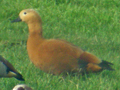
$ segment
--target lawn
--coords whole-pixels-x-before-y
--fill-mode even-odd
[[[25,84],[32,87],[35,90],[120,90],[120,55],[119,57],[120,49],[120,20],[120,0],[1,0],[0,5],[1,6],[0,13],[0,49],[1,55],[14,65],[15,68],[22,74],[25,79],[25,82],[19,81],[14,78],[0,78],[0,90],[11,90],[15,85],[20,84]],[[104,71],[96,74],[94,73],[88,75],[82,76],[73,76],[69,75],[63,79],[61,75],[59,76],[54,76],[41,71],[32,64],[29,59],[26,48],[26,43],[28,35],[28,28],[26,24],[22,22],[23,23],[11,23],[10,20],[17,18],[20,11],[24,9],[29,9],[27,8],[32,8],[36,10],[40,15],[42,19],[43,25],[43,36],[46,38],[57,38],[69,41],[77,46],[81,47],[82,49],[90,52],[102,59],[110,62],[114,64],[113,67],[116,71]]]

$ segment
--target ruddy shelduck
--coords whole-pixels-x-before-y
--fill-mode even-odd
[[[8,77],[9,78],[14,77],[19,80],[24,81],[24,80],[21,74],[16,70],[15,69],[12,64],[5,59],[0,55],[0,77]]]
[[[34,63],[33,64],[42,70],[48,73],[50,73],[58,75],[62,73],[70,73],[68,72],[77,73],[75,72],[80,73],[87,72],[85,73],[92,72],[98,72],[106,69],[107,70],[115,70],[111,68],[112,63],[102,60],[98,58],[94,55],[88,52],[84,51],[76,46],[70,43],[63,40],[53,39],[47,39],[43,38],[42,33],[42,22],[40,17],[38,13],[32,9],[24,9],[26,10],[22,10],[19,14],[19,18],[16,19],[11,22],[17,22],[22,21],[26,23],[27,23],[29,30],[29,36],[27,42],[27,49],[30,60]]]
[[[28,85],[22,84],[18,84],[20,85],[16,85],[12,90],[34,90],[32,88],[27,86]]]

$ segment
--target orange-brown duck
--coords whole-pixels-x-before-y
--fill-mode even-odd
[[[12,21],[13,22],[23,21],[23,22],[27,23],[29,30],[29,36],[27,42],[27,49],[30,60],[34,63],[33,64],[42,70],[48,73],[57,74],[57,75],[62,73],[71,72],[76,72],[80,73],[87,72],[98,72],[106,69],[107,70],[113,70],[111,67],[112,63],[102,60],[98,58],[94,55],[88,52],[84,51],[76,46],[70,43],[63,40],[53,39],[47,39],[43,38],[42,33],[42,22],[40,17],[38,13],[32,9],[24,9],[26,10],[22,10],[19,15],[19,19],[18,17],[17,19]]]

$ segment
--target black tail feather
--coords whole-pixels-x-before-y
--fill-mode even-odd
[[[110,66],[114,64],[111,63],[103,60],[102,61],[99,65],[101,67],[103,68],[101,69],[111,70],[109,71],[114,71],[114,69]]]
[[[17,72],[17,76],[15,78],[21,81],[25,81],[22,75],[18,73]]]

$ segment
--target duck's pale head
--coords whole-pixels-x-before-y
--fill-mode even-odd
[[[31,9],[24,9],[26,10],[22,10],[19,14],[19,17],[11,22],[18,22],[22,21],[27,23],[28,24],[33,23],[37,23],[35,22],[39,23],[37,22],[41,23],[41,19],[39,15],[35,10]]]

